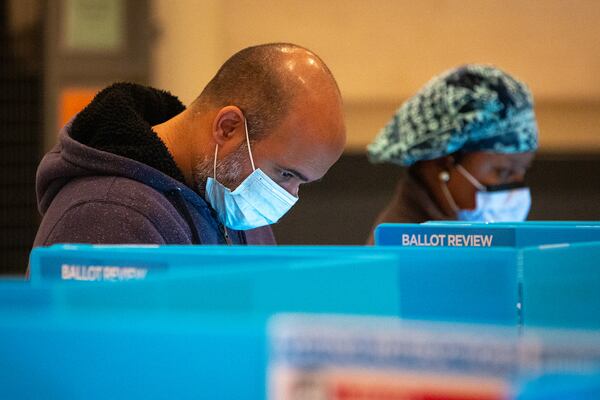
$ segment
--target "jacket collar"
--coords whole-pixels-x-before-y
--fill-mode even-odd
[[[116,83],[98,93],[90,104],[75,117],[69,129],[69,135],[73,140],[90,147],[137,161],[160,171],[178,181],[184,182],[183,176],[165,145],[152,129],[152,126],[166,121],[183,111],[185,107],[176,97],[165,91],[130,83]]]

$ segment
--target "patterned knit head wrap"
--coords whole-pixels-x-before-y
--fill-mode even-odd
[[[457,152],[487,151],[499,153],[517,153],[535,151],[538,145],[537,138],[538,130],[533,109],[533,101],[531,93],[525,84],[492,66],[471,64],[447,71],[441,75],[432,79],[426,86],[402,105],[396,112],[392,119],[379,133],[375,139],[367,148],[369,159],[378,163],[387,162],[405,166],[411,165],[418,161],[435,159]]]

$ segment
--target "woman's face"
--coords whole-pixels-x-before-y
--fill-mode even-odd
[[[534,157],[534,152],[511,154],[503,154],[488,152],[474,152],[465,154],[457,162],[473,176],[478,181],[485,186],[491,186],[523,182],[527,171]],[[478,189],[460,172],[454,166],[450,166],[449,169],[450,178],[447,184],[450,191],[458,208],[470,210],[475,208],[475,200]]]

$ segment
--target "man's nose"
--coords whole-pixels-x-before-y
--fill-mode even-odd
[[[292,190],[289,190],[289,193],[293,195],[294,197],[298,197],[299,189],[299,185],[294,185],[292,188]]]
[[[288,183],[281,186],[289,193],[295,197],[298,197],[299,189],[300,184],[296,183]]]

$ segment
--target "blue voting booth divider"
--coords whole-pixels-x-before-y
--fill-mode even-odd
[[[161,277],[157,276],[141,281],[119,282],[90,282],[84,285],[63,284],[54,285],[49,292],[58,308],[71,311],[82,310],[109,310],[116,313],[153,310],[192,312],[198,314],[230,313],[268,315],[279,312],[314,312],[386,315],[399,315],[398,272],[395,259],[390,256],[381,256],[373,260],[310,260],[270,263],[266,260],[247,260],[243,268],[234,268],[221,264],[224,270],[213,268],[205,270],[192,269],[173,271]]]
[[[252,304],[246,293],[260,293],[262,304],[282,305],[282,299],[294,293],[304,293],[302,300],[305,308],[311,302],[310,312],[331,312],[323,301],[324,296],[357,299],[347,312],[387,315],[399,315],[405,318],[494,323],[515,326],[518,320],[516,307],[518,300],[517,266],[518,258],[513,248],[483,249],[439,248],[424,252],[420,248],[339,246],[303,247],[206,247],[172,246],[154,247],[76,246],[70,245],[35,249],[31,258],[31,277],[34,284],[60,281],[62,269],[76,266],[82,275],[83,268],[92,267],[97,269],[93,276],[101,276],[101,268],[129,268],[133,265],[148,272],[143,277],[162,276],[152,287],[171,285],[198,287],[220,288],[214,297],[205,301],[215,306],[220,293],[233,293],[220,300],[228,303]],[[352,268],[340,265],[329,269],[317,268],[312,270],[283,268],[285,264],[314,262],[318,260],[342,263],[366,262],[371,265]],[[308,291],[309,283],[327,282],[330,286]],[[142,291],[150,285],[137,285]],[[237,289],[230,286],[234,283],[241,286]],[[68,272],[68,279],[77,273]],[[281,308],[277,311],[292,311]],[[118,273],[111,272],[111,278]]]
[[[600,221],[580,221],[566,220],[562,221],[542,220],[529,220],[531,221],[513,222],[479,222],[457,221],[429,221],[422,223],[425,225],[474,225],[501,226],[546,226],[550,227],[557,226],[583,227],[600,226]]]
[[[599,275],[595,268],[599,243],[586,245],[554,246],[547,245],[530,248],[497,247],[483,248],[392,246],[360,247],[356,246],[206,247],[178,246],[148,247],[71,245],[37,249],[32,253],[31,266],[32,284],[37,285],[63,278],[84,280],[97,278],[120,279],[160,276],[172,278],[153,283],[153,293],[171,293],[165,287],[175,287],[170,303],[190,304],[196,301],[206,309],[223,309],[235,307],[244,312],[312,311],[388,315],[398,315],[404,318],[492,323],[513,326],[520,324],[527,326],[546,325],[597,329],[600,325],[597,317],[600,288]],[[292,263],[299,265],[318,260],[331,262],[371,262],[375,267],[331,265],[327,268],[306,270],[282,267]],[[201,287],[212,288],[214,294],[201,301],[202,296],[193,294]],[[118,268],[144,270],[144,274],[119,275]],[[120,300],[124,307],[133,307],[137,303],[124,295]],[[149,291],[151,286],[135,285],[126,290]],[[346,309],[334,304],[335,299],[346,301]],[[103,294],[99,294],[98,304],[102,304]],[[549,225],[544,230],[554,230]],[[211,293],[208,288],[201,293]]]
[[[195,399],[199,398],[249,400],[266,398],[269,367],[269,338],[264,317],[225,314],[199,315],[178,311],[162,312],[158,310],[138,313],[116,314],[90,309],[77,313],[58,310],[43,313],[2,308],[0,312],[0,359],[5,367],[0,369],[0,398],[13,399],[109,399],[158,398]],[[520,400],[549,400],[540,394],[559,393],[565,398],[596,399],[600,391],[598,376],[578,374],[570,376],[560,375],[525,383],[524,389],[517,391]],[[501,375],[507,373],[498,366],[506,364],[506,358],[520,358],[511,353],[499,361],[492,360],[488,353],[482,357]],[[448,341],[456,340],[456,333],[451,329],[438,330],[438,340],[448,351]],[[460,359],[467,355],[478,357],[476,352],[463,354],[444,351],[444,355]],[[378,330],[374,320],[366,320],[370,329],[385,333],[385,326]],[[485,344],[485,336],[474,335],[478,348]],[[426,365],[433,365],[430,351],[424,351]],[[413,336],[417,343],[424,344],[422,336]],[[576,393],[590,397],[564,397]],[[64,286],[59,291],[69,291],[76,288]],[[348,344],[344,341],[339,349],[347,350]],[[463,361],[457,368],[468,367]],[[314,347],[312,351],[319,352],[322,348]],[[407,367],[416,367],[408,362]]]
[[[263,265],[268,268],[294,261],[345,259],[376,260],[387,257],[377,252],[363,251],[364,247],[326,246],[121,246],[83,245],[56,245],[44,248],[37,248],[32,251],[30,259],[30,279],[33,284],[44,281],[68,280],[73,281],[123,280],[142,279],[155,274],[163,275],[174,270],[193,270],[197,272],[229,272],[233,270],[256,269]],[[255,265],[249,267],[250,262]]]
[[[420,224],[399,224],[385,223],[378,226],[375,232],[375,245],[439,247],[521,247],[565,243],[600,241],[600,223],[584,223],[566,222],[558,223],[547,221],[535,223],[478,223],[440,222]]]
[[[519,249],[517,257],[520,317],[520,323],[526,327],[547,326],[570,328],[600,329],[600,221],[532,221],[521,223],[471,223],[438,221],[421,224],[383,224],[378,227],[375,235],[376,243],[382,245],[417,247],[455,246],[475,248],[484,247],[491,250],[498,247],[511,247]]]
[[[568,230],[579,230],[581,239],[597,234],[596,228],[529,224],[530,228],[510,226],[476,226],[485,234],[492,229],[509,229],[515,234],[510,245],[489,247],[349,246],[212,247],[180,246],[113,246],[67,245],[35,249],[31,258],[31,282],[0,282],[0,362],[11,368],[0,368],[0,398],[30,399],[173,398],[262,399],[266,394],[268,341],[265,328],[268,317],[281,312],[300,312],[395,316],[410,319],[467,322],[503,325],[516,336],[518,323],[525,334],[539,326],[600,330],[600,242],[520,247],[529,240],[562,239]],[[527,383],[519,395],[521,400],[547,400],[552,393],[579,398],[598,398],[600,376],[592,374],[545,378]],[[558,229],[559,234],[538,233]]]
[[[593,243],[579,243],[531,248],[524,249],[522,257],[522,313],[524,326],[550,326],[562,328],[580,328],[600,330],[600,242]]]
[[[371,255],[362,259],[326,258],[300,261],[282,254],[277,257],[236,257],[228,264],[222,259],[203,261],[201,268],[173,269],[168,273],[153,275],[142,281],[108,282],[88,281],[85,285],[49,280],[33,285],[23,282],[3,282],[0,286],[0,360],[11,368],[0,368],[0,398],[27,399],[95,399],[168,398],[265,399],[267,354],[265,331],[265,318],[274,313],[284,311],[307,311],[382,314],[398,315],[397,266],[393,255]],[[174,249],[150,249],[152,261],[174,257]],[[96,251],[94,262],[116,249],[101,248]],[[126,254],[135,255],[135,248],[127,248],[125,252],[117,252],[120,260],[127,260]],[[207,253],[221,251],[215,247]]]
[[[518,336],[510,329],[492,326],[453,324],[375,318],[367,321],[350,317],[306,315],[282,315],[270,320],[270,344],[271,378],[281,376],[284,380],[271,379],[283,399],[295,398],[296,387],[305,387],[308,381],[312,398],[330,398],[325,394],[337,391],[348,394],[338,398],[385,399],[465,399],[507,400],[519,395],[520,399],[551,399],[539,395],[553,393],[563,395],[557,398],[594,398],[600,395],[598,368],[600,360],[600,337],[586,332],[537,330]],[[357,371],[368,371],[368,380]],[[513,385],[515,376],[523,385]],[[546,374],[552,374],[552,379],[542,379]],[[348,371],[343,368],[349,364],[353,367]]]
[[[515,399],[517,400],[561,400],[565,399],[582,400],[594,400],[600,398],[600,373],[579,374],[551,374],[545,375],[524,383]]]
[[[220,316],[193,316],[177,313],[144,315],[133,313],[126,315],[103,315],[90,311],[79,314],[44,314],[29,312],[10,312],[3,310],[0,315],[0,399],[55,399],[59,400],[82,399],[203,399],[265,399],[266,349],[263,319]]]

